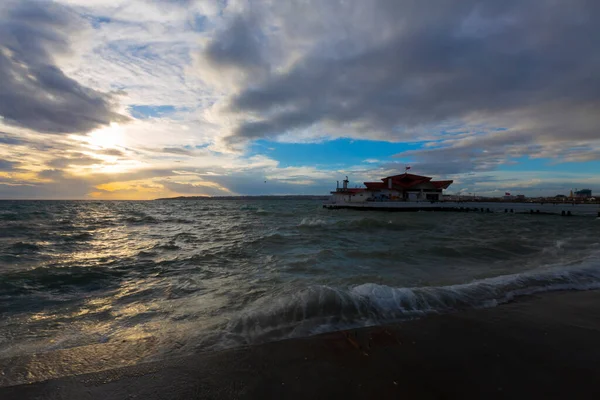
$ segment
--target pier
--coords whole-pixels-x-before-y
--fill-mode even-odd
[[[447,189],[454,181],[444,180],[435,181],[430,177],[406,173],[386,177],[377,182],[364,182],[364,188],[350,188],[348,176],[342,182],[342,187],[338,184],[335,191],[332,191],[330,201],[324,204],[322,208],[331,209],[351,209],[359,211],[389,211],[402,212],[439,211],[526,214],[547,215],[600,217],[600,204],[577,201],[545,202],[541,198],[539,202],[529,201],[513,201],[505,199],[501,201],[480,201],[444,200],[443,190]],[[591,196],[589,189],[585,194]]]
[[[575,216],[600,217],[600,205],[596,204],[566,203],[534,203],[512,202],[460,202],[442,201],[438,202],[422,201],[386,201],[384,202],[333,202],[323,204],[323,208],[330,209],[350,209],[360,211],[416,212],[422,211],[439,212],[449,211],[454,212],[507,213],[544,215]]]

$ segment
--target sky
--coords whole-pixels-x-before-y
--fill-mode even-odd
[[[190,195],[326,194],[347,175],[352,186],[403,172],[408,165],[412,173],[454,180],[447,193],[554,195],[585,188],[600,190],[600,2],[589,0],[419,0],[255,0],[1,0],[0,5],[0,199],[145,199]]]

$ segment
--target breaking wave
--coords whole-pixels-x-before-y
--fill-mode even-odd
[[[600,289],[600,261],[596,259],[576,267],[559,267],[540,269],[528,272],[479,280],[470,283],[446,286],[401,288],[371,283],[363,284],[346,289],[324,286],[313,286],[301,291],[260,301],[229,323],[227,340],[239,344],[257,343],[285,338],[305,336],[335,330],[390,323],[422,316],[433,313],[445,313],[464,309],[493,307],[519,297],[544,292],[566,290],[583,290]]]
[[[327,222],[321,219],[315,218],[303,218],[298,226],[301,227],[318,227],[327,225]]]

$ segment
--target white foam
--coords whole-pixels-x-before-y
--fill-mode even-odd
[[[309,335],[332,330],[394,322],[417,317],[432,313],[449,312],[462,309],[491,307],[511,301],[517,297],[543,292],[562,290],[579,290],[600,289],[600,260],[595,257],[577,266],[563,266],[541,268],[523,273],[477,280],[469,283],[445,286],[404,288],[368,283],[345,289],[323,286],[312,286],[304,290],[261,300],[229,324],[228,331],[246,343],[256,342]]]
[[[324,226],[327,224],[324,220],[316,218],[303,218],[300,223],[299,226]]]
[[[600,267],[596,264],[590,264],[576,268],[548,268],[517,274],[484,279],[464,284],[436,287],[397,288],[369,283],[357,286],[350,290],[351,294],[363,298],[370,302],[384,315],[390,314],[397,315],[399,311],[408,313],[445,311],[470,307],[484,307],[493,306],[510,301],[517,297],[536,293],[560,290],[587,290],[600,288]]]

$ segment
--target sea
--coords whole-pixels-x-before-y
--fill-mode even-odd
[[[152,340],[153,346],[138,355],[142,361],[313,335],[329,331],[393,323],[472,308],[494,307],[527,295],[556,290],[584,290],[600,288],[600,222],[597,218],[493,213],[411,212],[401,213],[324,209],[318,200],[241,200],[79,201],[0,201],[0,359],[100,344]]]

